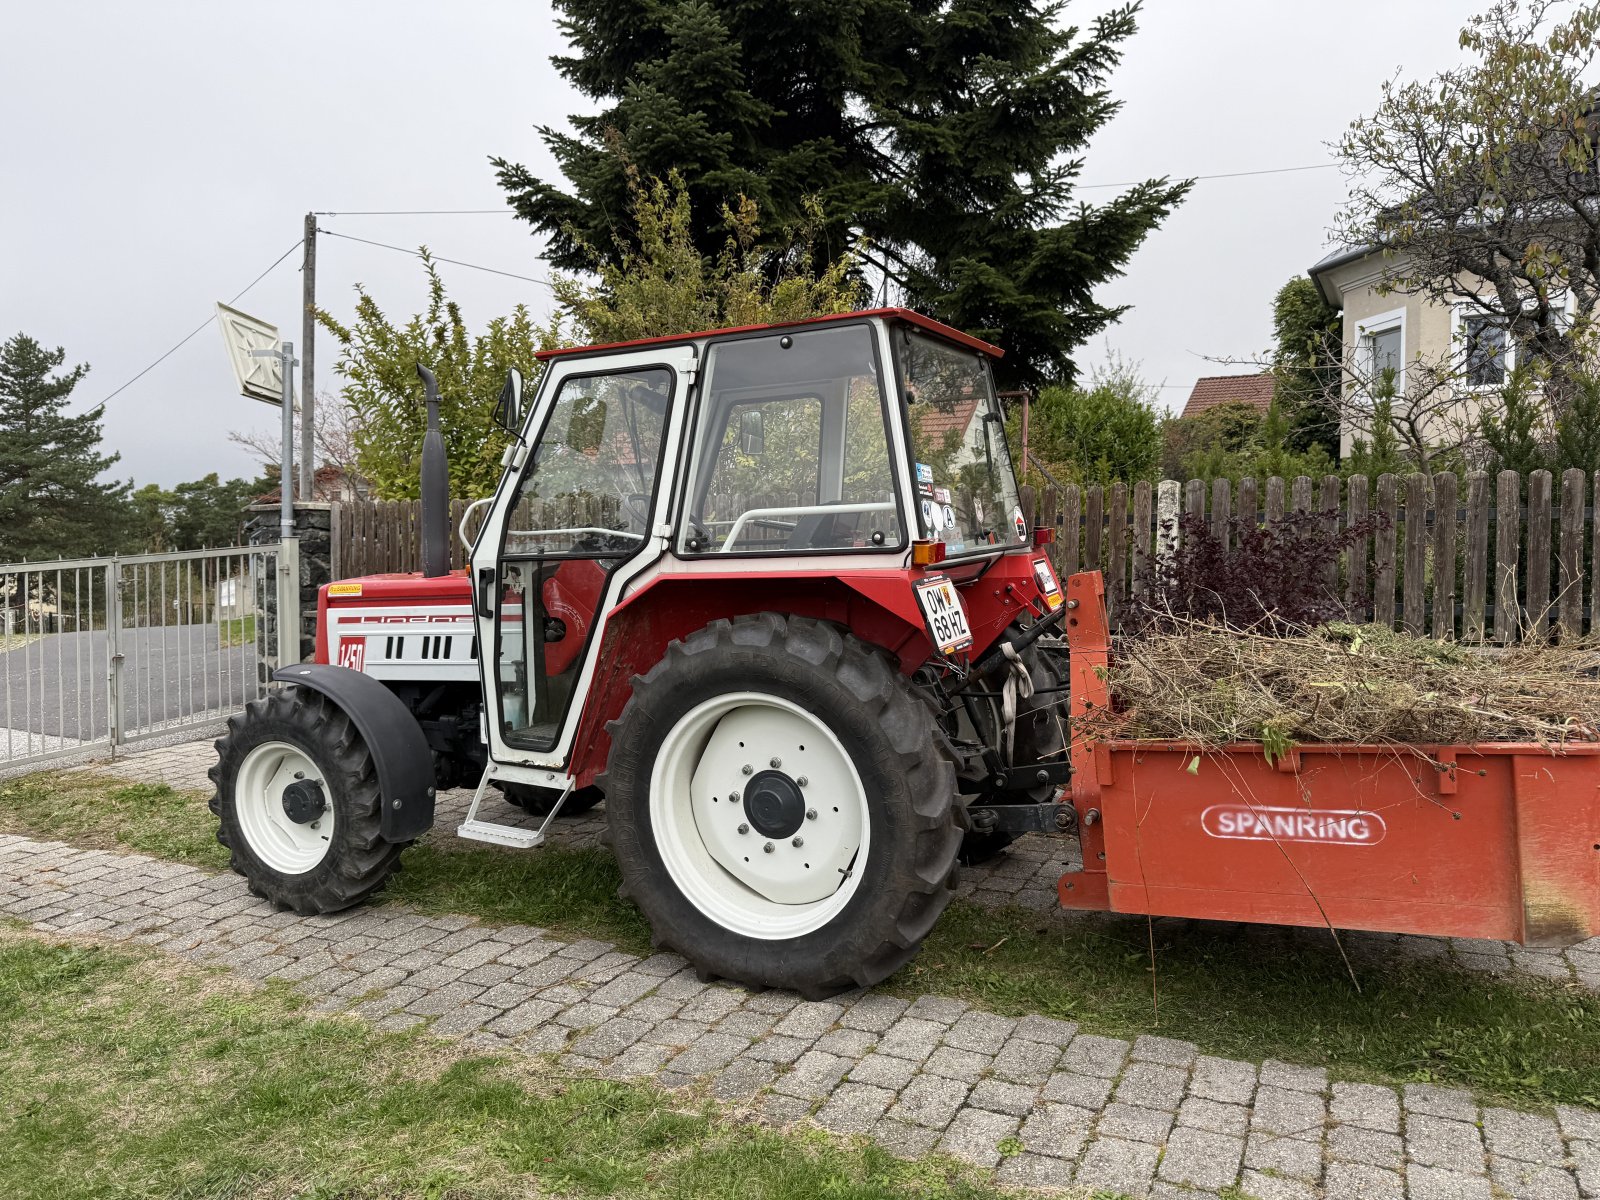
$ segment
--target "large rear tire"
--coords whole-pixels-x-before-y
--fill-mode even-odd
[[[935,743],[931,714],[899,672],[880,654],[829,624],[806,618],[761,614],[719,621],[669,646],[663,659],[641,679],[611,732],[612,749],[601,787],[605,794],[609,836],[623,875],[621,894],[635,901],[651,925],[655,943],[683,954],[705,978],[725,977],[748,985],[786,987],[812,999],[879,982],[910,960],[952,897],[961,836],[953,765]]]
[[[209,807],[219,817],[218,841],[229,849],[231,869],[245,877],[252,892],[282,907],[304,914],[337,912],[355,905],[377,891],[398,868],[401,845],[384,840],[380,831],[380,797],[373,757],[347,714],[323,694],[288,685],[248,704],[243,715],[229,718],[227,733],[215,743],[220,761],[208,772],[216,788]]]

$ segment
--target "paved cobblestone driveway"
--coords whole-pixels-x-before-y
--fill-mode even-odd
[[[47,931],[139,943],[256,979],[290,979],[325,1011],[347,1011],[389,1030],[429,1023],[435,1034],[464,1037],[476,1048],[558,1056],[560,1067],[681,1087],[701,1081],[721,1100],[751,1105],[775,1123],[809,1119],[836,1133],[867,1135],[902,1155],[941,1150],[994,1170],[1003,1183],[1101,1188],[1141,1197],[1214,1195],[1231,1186],[1263,1200],[1294,1197],[1536,1200],[1600,1196],[1600,1113],[1562,1106],[1553,1117],[1478,1106],[1468,1092],[1418,1085],[1396,1088],[1329,1082],[1321,1069],[1203,1057],[1193,1044],[1148,1035],[1131,1042],[1079,1033],[1073,1024],[1039,1017],[1003,1018],[938,995],[907,1002],[865,990],[824,1002],[701,984],[674,954],[639,959],[595,940],[563,943],[532,927],[486,927],[460,917],[426,917],[389,905],[311,919],[277,911],[248,895],[236,878],[169,863],[0,835],[0,910]],[[185,747],[151,752],[117,765],[117,775],[195,786],[209,750]],[[973,894],[1025,895],[1052,865],[1028,851],[1013,858],[1031,865],[980,872]],[[1436,950],[1461,956],[1494,952],[1414,939]],[[566,837],[593,836],[593,819],[569,823]],[[1012,872],[1024,881],[1012,888],[987,884]],[[1498,966],[1514,962],[1501,947]]]

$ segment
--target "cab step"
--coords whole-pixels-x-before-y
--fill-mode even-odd
[[[534,848],[542,844],[546,838],[541,830],[499,824],[492,822],[468,818],[457,827],[457,835],[461,838],[480,841],[518,849]]]

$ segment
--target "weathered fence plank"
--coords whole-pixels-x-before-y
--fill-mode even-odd
[[[1458,477],[1452,472],[1439,472],[1434,477],[1433,604],[1431,632],[1435,639],[1450,640],[1455,637],[1457,595],[1458,515]]]
[[[1572,468],[1563,472],[1560,525],[1560,557],[1559,596],[1560,627],[1563,640],[1577,638],[1583,634],[1584,591],[1583,534],[1585,491],[1585,476],[1583,470]]]
[[[1133,522],[1131,535],[1132,551],[1132,595],[1142,601],[1150,596],[1153,582],[1152,568],[1153,556],[1153,486],[1148,480],[1140,480],[1135,485],[1133,495]]]
[[[1521,622],[1518,602],[1517,573],[1520,538],[1520,478],[1515,471],[1501,471],[1497,478],[1496,523],[1496,559],[1494,571],[1494,639],[1501,644],[1509,644],[1517,640]]]
[[[1104,488],[1100,485],[1091,485],[1087,490],[1085,510],[1084,556],[1083,570],[1099,570],[1103,568],[1102,544],[1104,529]]]
[[[1211,492],[1211,526],[1213,535],[1225,550],[1229,546],[1231,533],[1231,489],[1228,479],[1219,478],[1213,481]]]
[[[1402,610],[1404,631],[1420,637],[1425,631],[1427,569],[1426,564],[1427,538],[1427,520],[1429,504],[1429,476],[1414,472],[1407,477],[1406,488],[1404,558],[1402,586],[1403,592]]]
[[[1368,516],[1369,479],[1365,476],[1356,475],[1349,479],[1347,501],[1347,529],[1357,531],[1347,552],[1346,605],[1355,620],[1365,620],[1370,611],[1368,579],[1368,548],[1371,538],[1365,527]]]
[[[1534,640],[1543,640],[1548,633],[1551,596],[1552,477],[1550,471],[1538,470],[1530,474],[1528,481],[1528,504],[1526,602],[1528,633]]]
[[[1334,475],[1325,475],[1321,482],[1320,510],[1322,515],[1322,529],[1330,539],[1337,536],[1339,528],[1340,504],[1340,479]],[[1330,557],[1324,569],[1324,585],[1329,596],[1337,596],[1339,584],[1339,563],[1336,557]]]
[[[1488,583],[1489,479],[1485,472],[1473,472],[1468,477],[1466,542],[1463,566],[1463,610],[1461,632],[1463,639],[1470,642],[1482,641],[1485,630],[1485,610]]]
[[[1236,518],[1243,528],[1259,521],[1258,482],[1253,477],[1240,480],[1235,504]]]
[[[1080,569],[1081,494],[1077,484],[1068,484],[1063,488],[1061,536],[1058,566],[1065,575],[1076,574]]]
[[[1128,506],[1128,488],[1126,482],[1118,481],[1111,486],[1108,519],[1109,525],[1106,597],[1109,619],[1115,620],[1124,606],[1128,587],[1127,564]]]
[[[1312,508],[1312,480],[1307,476],[1298,476],[1292,481],[1291,490],[1291,507],[1296,514],[1309,513]]]
[[[1379,525],[1374,534],[1374,576],[1372,618],[1375,623],[1393,628],[1395,616],[1397,563],[1398,507],[1397,499],[1398,481],[1394,475],[1386,473],[1379,476],[1378,482],[1376,511],[1379,518]]]
[[[1265,492],[1266,496],[1266,517],[1268,525],[1280,522],[1284,515],[1285,508],[1284,481],[1279,477],[1274,476],[1267,479]]]

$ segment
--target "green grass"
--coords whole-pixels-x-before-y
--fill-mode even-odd
[[[287,989],[252,990],[218,975],[129,951],[58,944],[0,931],[0,1193],[9,1198],[256,1197],[451,1197],[455,1200],[534,1195],[805,1200],[823,1196],[840,1200],[977,1200],[999,1194],[975,1174],[941,1158],[906,1164],[871,1145],[842,1146],[816,1133],[781,1133],[735,1119],[702,1101],[674,1098],[650,1087],[552,1074],[543,1062],[475,1057],[426,1035],[383,1035],[352,1019],[310,1019]]]
[[[1208,1053],[1257,1060],[1268,1057],[1327,1066],[1338,1077],[1393,1082],[1432,1081],[1472,1088],[1488,1099],[1535,1106],[1561,1101],[1600,1107],[1600,998],[1585,990],[1532,979],[1496,979],[1441,963],[1394,958],[1379,969],[1358,970],[1358,992],[1331,938],[1297,939],[1271,949],[1229,927],[1204,924],[1158,925],[1153,972],[1148,927],[1140,918],[1058,921],[1016,911],[995,912],[961,901],[952,904],[915,962],[882,986],[907,997],[928,992],[959,997],[1001,1014],[1038,1013],[1077,1021],[1088,1032],[1127,1037],[1150,1031],[1196,1042]],[[505,852],[444,838],[409,849],[386,895],[426,911],[461,913],[492,923],[529,923],[568,937],[592,936],[640,953],[648,949],[647,927],[633,906],[616,899],[616,866],[604,850],[548,847],[532,852]],[[32,776],[0,785],[0,830],[57,837],[83,845],[117,846],[213,868],[224,865],[202,794],[125,785],[76,773]]]
[[[255,644],[256,639],[256,618],[253,614],[238,618],[224,619],[220,621],[220,643],[223,648]]]

